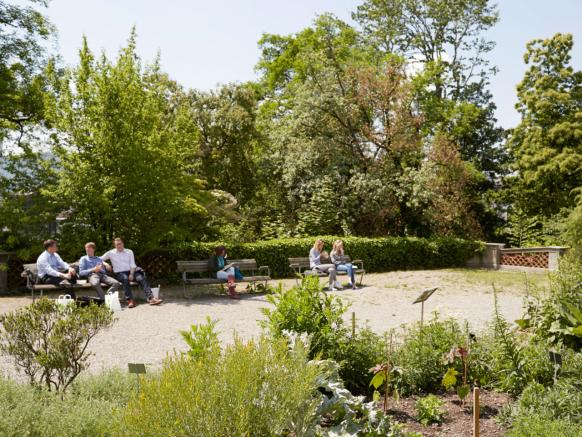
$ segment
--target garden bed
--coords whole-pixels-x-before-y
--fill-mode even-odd
[[[426,426],[419,423],[417,419],[417,411],[415,406],[418,396],[399,399],[398,403],[395,399],[388,399],[388,413],[395,420],[406,425],[407,430],[413,432],[419,432],[425,437],[441,436],[454,437],[471,436],[473,432],[473,420],[472,401],[466,400],[464,407],[455,393],[449,393],[438,396],[440,400],[444,402],[443,410],[445,414],[443,423]],[[482,390],[480,394],[481,416],[480,425],[481,435],[489,437],[503,436],[505,432],[502,426],[495,422],[495,418],[500,412],[502,407],[510,403],[510,396],[506,394]]]

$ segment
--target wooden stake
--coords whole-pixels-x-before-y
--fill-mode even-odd
[[[355,312],[352,312],[352,338],[355,337],[356,325],[356,321]]]
[[[480,437],[480,408],[479,391],[479,387],[474,387],[473,404],[473,437]]]

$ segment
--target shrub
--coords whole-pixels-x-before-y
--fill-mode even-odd
[[[508,437],[545,437],[549,436],[556,437],[582,437],[582,431],[580,425],[563,420],[548,420],[545,417],[536,415],[523,416],[518,418],[506,435]]]
[[[305,434],[315,426],[313,422],[319,399],[315,394],[319,369],[307,363],[307,350],[297,345],[290,351],[283,340],[271,342],[263,338],[257,341],[243,342],[238,339],[222,353],[216,348],[194,360],[186,356],[178,356],[166,362],[158,378],[146,380],[141,386],[141,392],[131,397],[117,424],[116,432],[122,435],[158,436],[163,435],[207,435],[212,436]]]
[[[547,339],[557,345],[563,344],[578,350],[582,350],[582,261],[572,257],[566,257],[561,260],[559,271],[551,276],[551,289],[549,294],[541,298],[529,297],[526,307],[527,311],[525,316],[519,322],[522,327],[531,328],[536,335]]]
[[[439,268],[462,266],[473,256],[483,250],[483,243],[448,237],[425,239],[426,238],[403,237],[371,238],[326,236],[322,238],[329,249],[335,239],[341,238],[345,243],[347,254],[354,259],[363,259],[367,272],[379,272],[395,270]],[[269,265],[274,278],[289,277],[293,273],[289,267],[288,257],[307,257],[316,237],[311,238],[288,238],[248,243],[228,244],[229,256],[234,259],[243,258],[255,258],[259,265]],[[207,259],[214,248],[220,242],[195,242],[180,246],[172,251],[171,256],[176,258],[195,259],[200,260]]]
[[[287,332],[310,335],[310,356],[314,357],[318,355],[322,358],[336,360],[340,365],[340,374],[346,386],[352,393],[359,394],[370,393],[369,382],[370,377],[369,369],[382,360],[384,345],[382,338],[367,328],[356,330],[356,335],[350,336],[342,318],[347,309],[340,299],[323,292],[316,277],[307,277],[302,279],[301,285],[284,292],[280,289],[274,294],[267,296],[267,301],[273,304],[274,308],[264,308],[265,320],[260,323],[272,336],[281,337]]]
[[[351,393],[358,394],[370,394],[372,390],[370,383],[371,376],[370,369],[385,359],[385,343],[383,338],[367,328],[357,329],[355,336],[344,337],[338,341],[336,348],[328,351],[329,357],[340,364],[340,375],[346,386]]]
[[[420,423],[426,426],[435,423],[442,423],[444,419],[444,412],[443,410],[444,402],[434,395],[431,394],[425,397],[419,398],[416,402],[417,418]]]
[[[342,315],[346,312],[347,308],[338,297],[327,294],[322,291],[317,277],[306,277],[302,279],[301,285],[284,292],[281,287],[273,294],[266,296],[267,301],[272,304],[274,308],[263,308],[262,311],[266,318],[261,324],[272,336],[281,337],[285,331],[300,333],[305,333],[311,336],[311,358],[321,352],[324,358],[329,356],[329,351],[337,349],[339,340],[347,335],[347,331],[343,324]]]
[[[406,329],[402,345],[396,350],[393,356],[394,365],[400,368],[400,372],[394,374],[393,384],[400,394],[405,395],[434,392],[441,390],[441,383],[443,375],[447,372],[448,366],[443,357],[452,347],[465,341],[466,335],[454,319],[441,320],[436,315],[420,329],[420,324],[414,324]]]
[[[0,332],[0,350],[14,358],[17,367],[27,375],[31,383],[38,386],[45,386],[48,390],[65,391],[75,379],[87,366],[87,361],[90,355],[87,349],[88,343],[101,329],[112,325],[113,317],[111,312],[107,307],[92,305],[84,308],[73,305],[62,307],[54,301],[44,298],[26,307],[1,316],[0,321],[2,328]]]
[[[8,437],[33,436],[45,437],[110,435],[111,424],[114,420],[115,410],[126,404],[136,380],[127,378],[127,374],[117,371],[112,371],[87,378],[82,377],[75,381],[71,388],[62,398],[57,394],[38,390],[28,385],[0,378],[0,435]]]
[[[196,359],[202,357],[214,349],[219,348],[218,334],[214,331],[217,321],[213,320],[208,316],[207,316],[205,324],[195,325],[191,325],[191,331],[180,331],[180,333],[190,349],[187,353],[191,358]]]

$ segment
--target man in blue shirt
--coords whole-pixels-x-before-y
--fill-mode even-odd
[[[64,262],[58,254],[57,241],[50,239],[43,243],[45,250],[37,259],[37,263],[38,276],[40,283],[56,285],[61,287],[70,289],[68,293],[74,299],[75,295],[71,285],[76,283],[76,272],[74,268],[70,267],[68,263]]]
[[[79,268],[79,277],[87,277],[89,282],[96,291],[100,298],[104,299],[105,295],[101,285],[102,283],[110,286],[107,292],[115,292],[121,287],[121,283],[112,277],[108,276],[106,272],[111,270],[111,266],[103,261],[101,257],[95,256],[96,245],[92,242],[90,242],[85,245],[86,255],[80,259]]]

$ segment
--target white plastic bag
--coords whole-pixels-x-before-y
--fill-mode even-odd
[[[57,304],[63,307],[67,307],[69,305],[73,304],[74,302],[70,295],[66,294],[67,295],[59,295],[59,296],[57,300]]]
[[[160,286],[159,284],[157,288],[151,288],[152,293],[154,298],[158,299],[160,294]]]
[[[105,296],[105,304],[111,311],[116,312],[121,311],[121,305],[119,299],[119,295],[117,291],[113,293],[112,292],[108,292]]]

